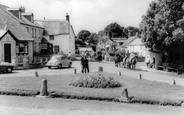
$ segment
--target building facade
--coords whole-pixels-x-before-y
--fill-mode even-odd
[[[72,26],[69,19],[69,15],[67,13],[66,16],[66,20],[60,20],[48,19],[40,20],[36,20],[36,24],[37,23],[42,26],[45,30],[43,34],[43,37],[49,42],[53,45],[53,53],[56,54],[60,53],[69,54],[67,53],[71,52],[71,54],[75,54],[75,34]]]

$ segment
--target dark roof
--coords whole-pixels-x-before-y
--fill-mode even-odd
[[[21,25],[17,18],[9,12],[6,10],[5,11],[5,7],[1,5],[0,6],[0,30],[3,30],[6,24],[7,26],[6,30],[10,30],[15,37],[19,40],[26,40],[24,41],[29,40],[34,40],[28,32],[27,32],[25,27]]]
[[[131,36],[133,37],[130,37],[126,40],[125,41],[123,44],[123,45],[120,46],[124,48],[127,47],[128,44],[137,38],[136,36]]]
[[[43,37],[41,41],[41,43],[49,43],[48,40]]]
[[[10,30],[6,30],[2,29],[4,30],[0,30],[0,41],[4,35],[5,36],[8,32],[13,38],[15,38],[13,39],[17,41],[18,39],[12,34]]]
[[[0,9],[1,9],[8,14],[12,16],[10,17],[13,18],[17,21],[19,21],[17,22],[25,25],[33,26],[37,27],[42,28],[42,27],[38,25],[33,22],[31,22],[26,18],[25,18],[23,14],[21,18],[22,19],[20,19],[12,14],[12,13],[9,12],[8,9],[20,9],[18,8],[10,8],[1,4],[0,5]],[[25,14],[30,14],[28,13],[22,13]],[[10,21],[12,20],[7,20]]]
[[[48,35],[54,35],[67,34],[69,33],[69,29],[70,25],[67,20],[50,20],[46,19],[44,20],[36,20],[36,24],[37,23],[43,27],[44,29],[45,27],[46,32],[43,34]]]

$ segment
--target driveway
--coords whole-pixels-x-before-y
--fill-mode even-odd
[[[178,75],[175,73],[169,72],[165,72],[161,70],[147,69],[144,62],[138,62],[136,66],[136,71],[130,70],[123,68],[119,68],[115,67],[114,62],[105,62],[105,61],[101,63],[97,62],[89,62],[90,73],[91,72],[93,72],[98,71],[98,67],[101,66],[105,72],[116,73],[117,75],[120,71],[122,76],[119,77],[127,76],[133,78],[137,78],[139,73],[140,74],[141,74],[143,79],[144,79],[161,82],[172,83],[173,78],[175,80],[177,85],[181,85],[184,86],[184,74],[182,75]],[[67,68],[57,69],[58,68],[49,69],[45,67],[43,68],[34,69],[18,70],[14,70],[13,73],[8,74],[6,73],[0,74],[0,78],[3,77],[26,77],[30,76],[34,77],[35,76],[35,72],[37,72],[39,76],[44,75],[50,75],[61,74],[59,75],[66,74],[74,74],[74,71],[76,68],[77,72],[77,73],[81,73],[81,66],[80,61],[73,61],[73,64],[71,68]]]

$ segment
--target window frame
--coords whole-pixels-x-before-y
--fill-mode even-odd
[[[16,43],[16,55],[28,55],[29,52],[29,48],[28,48],[28,42],[18,42],[18,43]],[[22,50],[21,52],[20,50]],[[21,49],[21,48],[23,48]],[[21,47],[22,46],[22,47]]]
[[[49,35],[49,39],[50,41],[54,41],[54,35]]]

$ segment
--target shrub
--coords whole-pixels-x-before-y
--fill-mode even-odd
[[[111,77],[104,77],[103,72],[99,72],[95,73],[89,74],[87,76],[83,76],[77,77],[76,82],[71,83],[70,85],[72,85],[76,87],[80,87],[95,88],[108,88],[121,87],[121,84],[117,81],[116,81]]]

